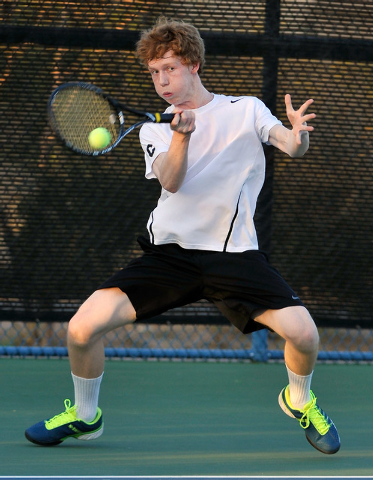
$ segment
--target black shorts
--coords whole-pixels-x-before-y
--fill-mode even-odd
[[[138,241],[144,252],[142,256],[131,261],[128,266],[118,272],[101,285],[99,289],[117,287],[127,294],[136,311],[137,319],[145,320],[165,312],[170,309],[183,306],[204,298],[215,304],[231,323],[244,333],[249,333],[264,327],[253,321],[253,313],[258,310],[279,309],[286,307],[303,305],[300,299],[279,274],[269,263],[265,254],[257,250],[250,250],[240,253],[220,252],[182,249],[178,244],[153,245],[144,237],[139,237]]]

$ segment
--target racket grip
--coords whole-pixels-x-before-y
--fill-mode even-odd
[[[155,113],[156,123],[171,123],[173,119],[175,114],[159,113]]]

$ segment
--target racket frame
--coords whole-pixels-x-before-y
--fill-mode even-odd
[[[50,95],[47,106],[49,122],[52,128],[65,145],[72,150],[78,153],[90,156],[97,156],[106,154],[118,146],[119,143],[132,131],[146,123],[171,123],[175,114],[156,113],[152,113],[134,108],[119,102],[114,98],[106,93],[100,88],[92,84],[78,81],[79,82],[71,82],[60,85]],[[108,147],[90,152],[76,147],[70,142],[64,138],[60,131],[53,109],[53,104],[59,93],[63,90],[69,88],[79,88],[91,91],[105,99],[113,108],[117,115],[119,122],[119,131],[117,139]],[[123,111],[125,111],[144,118],[125,129],[125,116]]]

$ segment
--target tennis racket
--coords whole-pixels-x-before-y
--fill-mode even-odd
[[[122,139],[135,129],[148,122],[157,123],[171,123],[175,114],[151,113],[135,109],[120,103],[105,93],[99,88],[91,84],[80,82],[72,82],[61,85],[52,92],[48,104],[48,116],[53,129],[66,146],[77,153],[93,156],[106,154],[118,146]],[[102,148],[92,147],[89,141],[90,132],[98,128],[104,128],[111,134],[106,136],[111,141]],[[124,111],[128,113],[127,117],[131,118],[131,126],[125,126],[125,118]],[[139,117],[144,118],[132,124]]]

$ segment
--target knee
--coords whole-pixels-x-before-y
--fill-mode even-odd
[[[293,319],[292,326],[288,333],[288,340],[299,350],[305,353],[313,352],[318,349],[319,345],[319,337],[318,330],[311,316],[308,311],[305,309]]]
[[[317,328],[311,316],[306,308],[301,306],[295,306],[277,310],[268,310],[256,320],[270,328],[282,337],[287,342],[293,345],[296,349],[305,353],[315,352],[318,348],[319,342],[319,337]]]
[[[69,323],[68,326],[67,336],[69,345],[79,348],[85,348],[89,346],[92,341],[94,334],[85,315],[78,311],[72,318]]]

